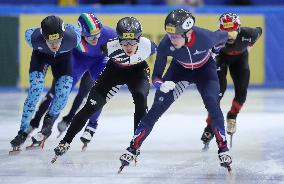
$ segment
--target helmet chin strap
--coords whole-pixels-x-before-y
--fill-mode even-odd
[[[188,31],[186,32],[184,32],[185,44],[186,45],[189,41],[189,39],[187,35]],[[190,30],[189,29],[189,31],[190,31]]]

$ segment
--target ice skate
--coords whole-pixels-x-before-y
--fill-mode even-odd
[[[55,155],[53,159],[52,158],[51,163],[54,163],[57,159],[60,155],[61,156],[66,153],[69,148],[70,148],[70,144],[66,142],[63,140],[61,140],[58,146],[54,149]]]
[[[213,139],[214,135],[210,127],[207,126],[207,128],[206,126],[202,135],[201,140],[203,141],[204,147],[202,149],[203,152],[207,151],[209,148],[210,141]]]
[[[43,150],[45,142],[47,138],[51,135],[52,131],[53,122],[56,120],[57,116],[51,116],[47,113],[44,118],[44,119],[41,131],[36,134],[36,135],[32,137],[32,144],[30,146],[26,147],[26,150],[30,150],[38,148],[42,148]]]
[[[21,150],[20,151],[20,146],[26,141],[28,134],[23,131],[20,130],[18,133],[18,134],[10,143],[12,147],[12,149],[13,150],[9,151],[9,155],[14,155],[19,154]]]
[[[138,159],[137,159],[140,154],[140,149],[137,149],[136,151],[135,160],[134,158],[135,167],[137,165],[138,161]]]
[[[236,119],[237,115],[232,113],[229,111],[227,114],[227,128],[226,130],[228,135],[230,135],[230,147],[232,147],[233,134],[236,132]]]
[[[121,173],[124,167],[129,165],[130,163],[136,159],[137,154],[137,150],[134,149],[130,147],[129,146],[126,150],[128,151],[120,156],[121,165],[118,171],[118,174]],[[139,153],[140,155],[140,150]]]
[[[70,121],[67,121],[63,120],[61,121],[57,124],[57,128],[59,132],[59,135],[56,137],[58,138],[65,132],[70,124]]]
[[[236,131],[236,119],[227,119],[227,134],[229,135],[233,135]]]
[[[36,135],[32,136],[32,144],[26,147],[26,150],[30,150],[39,149],[39,148],[43,149],[46,138],[41,132],[38,132]]]
[[[86,151],[88,143],[90,142],[95,132],[88,127],[87,126],[83,134],[80,138],[80,139],[83,144],[82,151]]]
[[[229,172],[231,171],[231,167],[230,166],[232,162],[232,160],[229,154],[229,151],[218,151],[219,161],[220,159],[220,164],[221,166],[226,168],[228,171]]]

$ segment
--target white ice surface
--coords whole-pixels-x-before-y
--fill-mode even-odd
[[[99,184],[145,184],[151,183],[164,184],[215,183],[284,183],[284,102],[284,90],[250,90],[247,102],[238,118],[237,132],[234,136],[233,147],[230,151],[233,159],[231,174],[219,166],[215,141],[211,142],[209,151],[205,153],[201,152],[202,144],[200,138],[205,124],[206,112],[197,91],[193,89],[186,92],[178,101],[173,104],[167,113],[162,116],[145,142],[142,147],[137,166],[132,165],[125,168],[121,174],[116,174],[120,164],[118,159],[128,145],[132,137],[133,127],[133,106],[131,97],[128,91],[122,91],[107,104],[99,122],[98,130],[95,135],[86,152],[81,152],[81,143],[79,139],[81,133],[79,133],[72,143],[69,151],[54,164],[49,163],[54,155],[53,150],[60,140],[56,138],[58,132],[55,125],[52,135],[43,150],[23,151],[18,156],[9,156],[10,141],[18,132],[22,106],[26,93],[0,93],[0,184],[66,184],[90,184],[94,183]],[[233,94],[230,90],[222,102],[222,108],[225,115],[230,106]],[[149,99],[149,106],[151,106],[153,98],[153,91],[151,91]],[[68,106],[64,111],[63,116],[67,112],[70,106],[70,102]],[[29,139],[25,145],[31,144]],[[73,93],[70,100],[74,97]]]

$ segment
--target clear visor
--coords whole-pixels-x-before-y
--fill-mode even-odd
[[[139,41],[137,40],[121,40],[119,41],[122,46],[126,46],[129,45],[133,46],[137,44],[138,44]]]
[[[96,39],[99,39],[101,35],[100,32],[99,34],[88,36],[84,36],[84,38],[88,41],[92,41]]]
[[[184,34],[179,34],[167,33],[168,37],[172,40],[183,39],[184,38]]]
[[[51,40],[47,40],[45,41],[49,44],[57,44],[61,43],[63,38],[58,38],[60,39]]]

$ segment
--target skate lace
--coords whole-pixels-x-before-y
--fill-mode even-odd
[[[129,153],[124,153],[126,154],[121,155],[120,160],[121,160],[129,162],[133,161],[135,157],[133,154]]]

